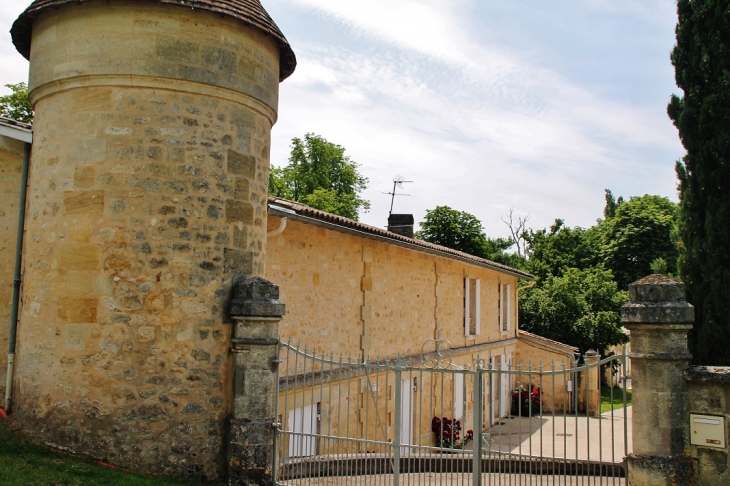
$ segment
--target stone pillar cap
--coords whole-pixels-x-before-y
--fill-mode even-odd
[[[676,324],[689,324],[694,322],[694,307],[685,301],[685,284],[664,275],[652,274],[629,285],[629,303],[621,308],[622,322],[625,326],[629,324],[659,324],[663,325]]]
[[[629,296],[630,302],[681,302],[685,301],[685,284],[662,274],[652,274],[637,281],[629,285]]]
[[[230,310],[231,317],[266,317],[281,318],[285,313],[285,304],[279,300],[279,287],[273,283],[260,277],[252,277],[234,284],[234,298],[231,303]]]

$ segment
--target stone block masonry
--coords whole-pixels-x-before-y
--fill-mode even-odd
[[[264,273],[270,132],[276,117],[279,75],[279,52],[275,40],[237,21],[208,12],[146,2],[89,3],[49,10],[33,21],[30,94],[37,115],[31,167],[17,372],[17,417],[27,431],[46,442],[144,472],[218,479],[225,474],[225,442],[232,405],[229,301],[234,280]]]

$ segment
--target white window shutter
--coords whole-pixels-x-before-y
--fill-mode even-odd
[[[511,287],[508,283],[508,285],[506,285],[506,311],[507,327],[507,331],[511,331]]]
[[[499,331],[502,332],[504,331],[504,325],[503,320],[504,310],[503,305],[504,307],[503,296],[503,286],[500,282],[498,285],[498,313]]]
[[[480,280],[476,278],[475,283],[475,317],[474,315],[475,323],[475,334],[478,335],[480,334],[480,318],[481,314],[480,303]]]
[[[470,295],[469,278],[465,276],[464,283],[464,326],[465,336],[469,336],[470,326]]]

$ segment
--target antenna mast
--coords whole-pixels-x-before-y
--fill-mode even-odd
[[[394,199],[396,195],[401,196],[410,196],[409,194],[401,193],[397,193],[396,188],[403,189],[403,185],[401,184],[408,183],[412,183],[413,181],[404,180],[403,176],[397,175],[393,181],[394,186],[392,192],[385,192],[384,194],[391,195],[391,205],[390,209],[389,214],[392,214],[393,207],[394,203]]]

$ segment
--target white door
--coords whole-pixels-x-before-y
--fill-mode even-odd
[[[454,397],[453,416],[455,420],[463,420],[464,416],[464,374],[460,373],[455,373],[453,382],[454,390]]]
[[[407,379],[402,381],[401,385],[400,436],[401,444],[412,444],[413,426],[413,379]],[[410,448],[406,447],[401,448],[401,454],[405,454],[410,452]]]
[[[501,372],[502,370],[500,383],[501,389],[500,418],[508,415],[510,411],[511,400],[510,399],[510,374],[506,373],[508,370],[508,364],[511,359],[511,354],[509,355],[501,355]]]
[[[490,387],[491,411],[490,424],[498,421],[500,408],[499,401],[499,393],[498,393],[501,374],[495,373],[489,373],[489,378],[491,383]],[[490,370],[497,370],[498,364],[498,359],[495,355],[490,358]]]
[[[316,454],[316,438],[312,436],[317,433],[317,408],[314,404],[298,408],[290,411],[288,419],[288,431],[292,433],[289,439],[289,457],[298,457],[311,456]]]

